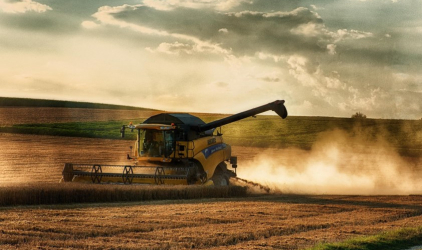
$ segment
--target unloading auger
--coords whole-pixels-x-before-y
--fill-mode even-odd
[[[133,183],[150,184],[183,184],[187,185],[196,184],[223,186],[228,185],[230,177],[236,177],[237,157],[231,155],[231,146],[223,142],[222,134],[218,132],[214,133],[215,129],[227,124],[271,110],[275,112],[283,119],[287,117],[287,111],[284,105],[284,100],[279,100],[218,120],[208,123],[195,116],[185,113],[163,113],[150,117],[140,124],[134,125],[122,125],[120,134],[124,137],[127,129],[137,133],[137,139],[130,155],[126,156],[130,164],[122,165],[78,164],[66,163],[64,167],[62,181],[68,182],[73,181],[100,183],[122,183],[129,184]],[[227,167],[228,162],[232,166],[230,171]]]

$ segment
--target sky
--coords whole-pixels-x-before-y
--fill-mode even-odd
[[[290,115],[348,117],[359,111],[371,118],[422,119],[422,0],[303,0],[167,0],[0,0],[0,96],[96,102],[145,107],[171,111],[196,112],[235,113],[277,100],[284,100]]]

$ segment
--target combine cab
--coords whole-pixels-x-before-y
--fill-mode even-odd
[[[205,123],[197,117],[187,114],[175,113],[177,114],[168,113],[158,114],[147,119],[142,124],[122,126],[121,133],[124,138],[127,128],[138,135],[131,155],[126,156],[131,164],[123,165],[95,165],[66,163],[63,172],[63,182],[74,181],[100,183],[109,183],[118,182],[128,184],[134,183],[149,184],[182,184],[187,185],[196,184],[224,186],[229,184],[229,179],[236,176],[237,158],[231,155],[231,146],[225,143],[220,133],[214,133],[215,128],[270,110],[274,111],[283,119],[287,117],[287,111],[284,105],[284,101],[277,101],[209,123]],[[229,163],[232,169],[226,168]]]

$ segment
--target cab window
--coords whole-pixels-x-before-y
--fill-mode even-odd
[[[141,131],[139,139],[139,155],[146,157],[169,157],[173,151],[174,145],[174,131],[167,131],[155,130],[149,129],[151,130],[145,130]]]

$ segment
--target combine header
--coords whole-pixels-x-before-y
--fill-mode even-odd
[[[284,105],[284,100],[278,100],[271,103],[236,114],[207,124],[199,118],[189,114],[179,113],[163,113],[150,117],[140,124],[134,125],[122,125],[121,134],[123,138],[127,129],[137,133],[137,139],[131,155],[126,156],[131,164],[123,165],[76,164],[66,163],[63,172],[62,182],[77,181],[99,183],[109,183],[118,182],[128,184],[134,183],[151,184],[198,184],[222,186],[228,185],[230,177],[236,177],[237,157],[231,155],[231,146],[224,143],[222,135],[218,132],[214,133],[215,128],[271,110],[275,112],[283,119],[287,117],[287,111]],[[227,163],[231,164],[232,171],[227,168]]]

